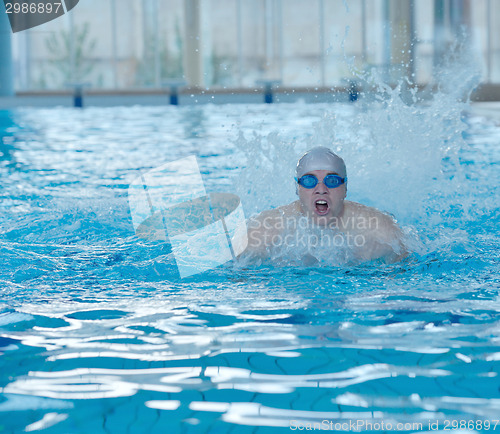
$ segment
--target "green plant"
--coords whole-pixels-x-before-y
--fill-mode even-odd
[[[63,30],[58,33],[51,34],[45,41],[46,46],[52,57],[48,62],[55,70],[63,84],[69,81],[80,82],[87,78],[94,68],[95,62],[90,59],[96,47],[96,39],[90,39],[90,26],[88,22],[80,26],[75,26],[72,32]]]
[[[182,77],[183,72],[182,41],[182,37],[178,23],[176,20],[175,31],[175,52],[168,51],[166,38],[159,38],[151,32],[146,33],[144,44],[144,54],[138,65],[136,81],[139,85],[158,85],[161,83],[156,83],[156,78],[155,51],[158,48],[158,54],[159,64],[158,69],[159,75],[158,79],[161,81],[165,79]]]

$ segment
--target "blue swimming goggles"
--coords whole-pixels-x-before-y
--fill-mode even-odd
[[[323,182],[325,186],[331,189],[338,187],[346,182],[348,178],[343,178],[338,175],[332,174],[328,174],[330,175],[325,176],[322,182]],[[298,184],[307,189],[315,188],[319,181],[317,177],[310,174],[306,174],[297,180]]]

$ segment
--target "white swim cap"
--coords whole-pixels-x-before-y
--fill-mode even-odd
[[[340,176],[344,178],[346,177],[346,167],[343,159],[334,153],[328,148],[320,146],[307,151],[298,161],[296,169],[296,175],[297,179],[309,172],[316,170],[328,170],[336,173]]]

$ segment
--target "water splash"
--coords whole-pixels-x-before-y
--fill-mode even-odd
[[[247,163],[240,179],[240,186],[246,186],[238,191],[248,215],[269,207],[276,207],[295,200],[293,176],[296,162],[301,153],[316,145],[328,146],[345,159],[349,178],[347,199],[373,206],[396,217],[412,237],[416,248],[422,250],[415,234],[419,231],[432,238],[453,238],[453,234],[462,229],[462,222],[473,219],[469,212],[474,206],[474,187],[467,178],[467,169],[461,162],[461,154],[470,147],[463,138],[465,128],[464,113],[469,107],[470,93],[478,82],[479,72],[467,50],[453,53],[440,68],[436,81],[422,92],[408,80],[402,80],[394,87],[382,80],[380,72],[374,69],[366,73],[359,73],[365,84],[363,98],[358,104],[325,106],[323,117],[309,128],[287,140],[286,133],[275,131],[266,135],[255,134],[249,139],[241,135],[234,145],[245,154]],[[462,230],[461,238],[467,238]]]
[[[300,154],[312,145],[321,144],[329,146],[345,159],[349,174],[349,198],[377,207],[396,215],[404,221],[413,224],[429,218],[436,222],[454,211],[457,202],[461,202],[461,218],[467,211],[467,195],[471,194],[464,180],[464,171],[459,162],[459,154],[466,144],[461,135],[466,127],[461,115],[468,107],[468,97],[478,76],[476,69],[459,57],[440,72],[438,82],[434,84],[435,93],[430,97],[417,91],[409,82],[402,81],[394,88],[384,82],[377,71],[373,70],[363,76],[366,85],[371,88],[364,93],[364,102],[350,106],[338,105],[325,108],[323,118],[301,136],[290,141],[285,139],[276,131],[266,136],[255,134],[250,140],[240,135],[235,146],[244,152],[247,162],[242,183],[248,189],[239,191],[251,211],[258,210],[257,202],[265,197],[268,205],[275,206],[284,203],[283,186],[292,183],[295,162]],[[457,192],[464,192],[463,197],[457,198]]]

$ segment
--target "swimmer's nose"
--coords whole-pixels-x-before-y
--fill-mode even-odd
[[[321,194],[325,194],[328,193],[328,189],[322,181],[319,181],[316,187],[315,193]]]

